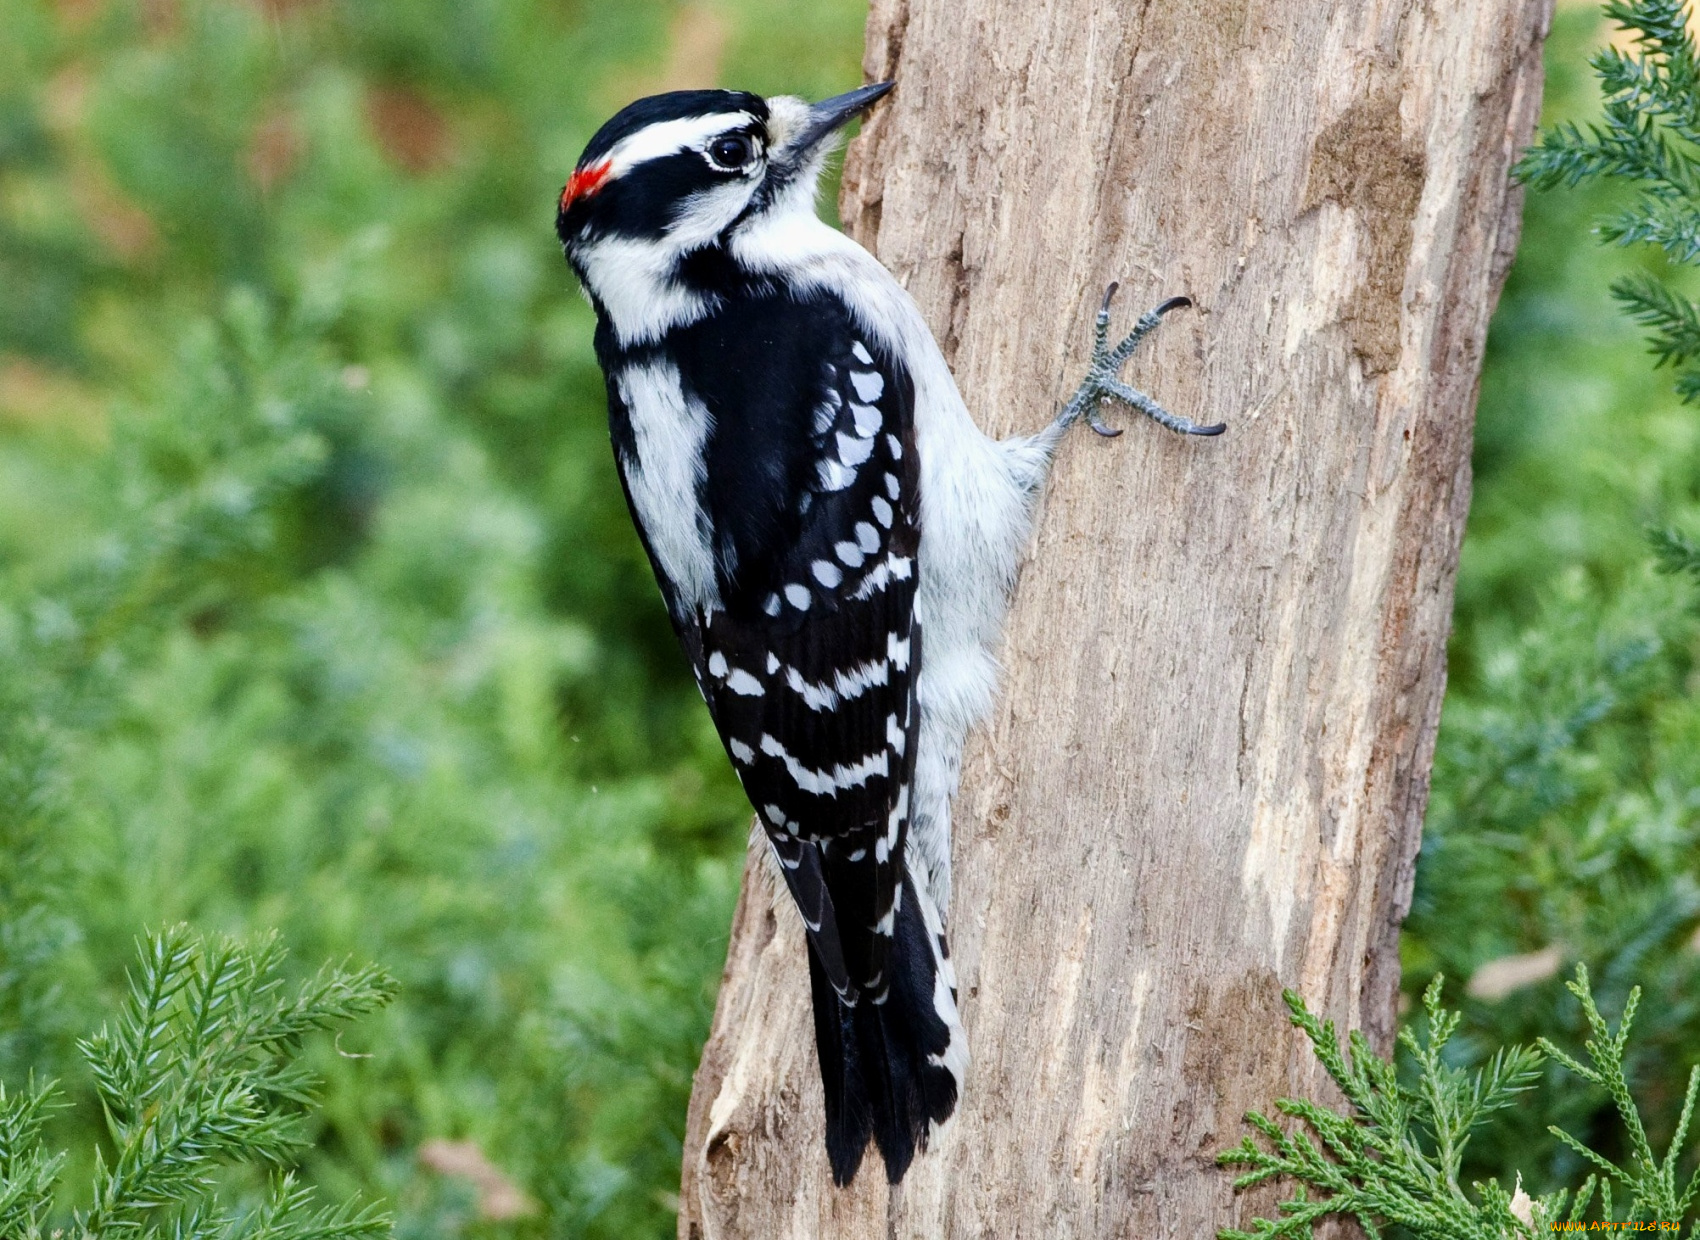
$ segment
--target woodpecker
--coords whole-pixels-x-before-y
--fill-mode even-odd
[[[887,81],[819,102],[725,90],[678,91],[637,100],[593,136],[559,198],[556,233],[596,312],[595,351],[605,375],[612,444],[626,498],[682,647],[805,928],[830,1171],[839,1186],[851,1182],[872,1139],[894,1184],[959,1100],[968,1057],[945,930],[950,884],[949,816],[966,731],[991,708],[997,671],[994,653],[1037,493],[1061,434],[1078,419],[1111,436],[1098,410],[1114,398],[1183,434],[1219,434],[1172,414],[1116,376],[1143,336],[1187,299],[1174,298],[1143,317],[1116,348],[1109,347],[1111,285],[1099,312],[1088,379],[1045,430],[996,442],[977,429],[917,305],[874,257],[816,216],[817,180],[843,126],[892,90]]]

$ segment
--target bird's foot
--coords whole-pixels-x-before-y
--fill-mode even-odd
[[[1182,434],[1205,436],[1221,435],[1227,424],[1201,425],[1168,412],[1151,397],[1118,379],[1119,371],[1146,335],[1171,311],[1192,305],[1187,297],[1172,298],[1142,316],[1128,336],[1112,349],[1108,343],[1111,304],[1119,286],[1113,282],[1107,289],[1095,324],[1093,353],[1085,379],[1055,420],[1059,429],[1066,428],[1083,417],[1094,431],[1105,437],[1118,437],[1123,430],[1105,425],[1100,412],[1104,399],[1116,399],[1134,408],[1166,428]]]

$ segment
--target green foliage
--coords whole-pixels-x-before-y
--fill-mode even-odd
[[[1631,991],[1616,1033],[1612,1033],[1588,992],[1585,966],[1578,965],[1576,980],[1567,986],[1581,1000],[1592,1036],[1584,1045],[1592,1066],[1585,1065],[1543,1038],[1539,1047],[1571,1071],[1608,1094],[1632,1143],[1627,1167],[1615,1164],[1564,1130],[1554,1127],[1551,1133],[1602,1173],[1603,1207],[1611,1218],[1611,1184],[1622,1184],[1628,1195],[1627,1221],[1680,1221],[1687,1218],[1700,1184],[1700,1171],[1696,1171],[1679,1187],[1678,1170],[1700,1086],[1700,1065],[1691,1069],[1681,1111],[1664,1160],[1659,1160],[1653,1150],[1624,1072],[1624,1051],[1640,994],[1639,987]],[[1591,1177],[1583,1192],[1594,1183]]]
[[[1597,1008],[1584,965],[1567,988],[1579,1004],[1591,1035],[1585,1043],[1586,1064],[1543,1037],[1538,1046],[1497,1051],[1484,1067],[1471,1072],[1448,1063],[1445,1053],[1463,1018],[1441,1007],[1441,979],[1434,979],[1423,994],[1426,1034],[1405,1027],[1398,1038],[1416,1080],[1402,1084],[1393,1063],[1376,1055],[1355,1030],[1344,1053],[1332,1022],[1321,1022],[1291,990],[1284,993],[1294,1024],[1304,1031],[1322,1067],[1346,1099],[1349,1110],[1340,1111],[1305,1100],[1280,1099],[1276,1108],[1302,1125],[1289,1131],[1259,1111],[1246,1116],[1267,1144],[1248,1136],[1217,1159],[1223,1165],[1250,1168],[1233,1182],[1241,1190],[1284,1178],[1297,1181],[1293,1197],[1279,1204],[1279,1218],[1255,1218],[1250,1231],[1221,1230],[1222,1240],[1311,1238],[1314,1224],[1331,1215],[1351,1215],[1373,1239],[1394,1227],[1422,1240],[1497,1240],[1539,1236],[1558,1224],[1585,1224],[1598,1189],[1597,1221],[1617,1223],[1684,1223],[1694,1207],[1700,1171],[1678,1177],[1700,1084],[1700,1065],[1691,1070],[1680,1119],[1662,1160],[1654,1152],[1625,1074],[1625,1053],[1640,991],[1631,990],[1615,1033]],[[1519,1174],[1511,1192],[1495,1179],[1463,1187],[1463,1153],[1472,1135],[1526,1092],[1541,1073],[1543,1054],[1608,1096],[1630,1140],[1630,1153],[1620,1164],[1556,1125],[1549,1132],[1594,1169],[1579,1186],[1528,1197]]]
[[[1604,6],[1606,16],[1631,36],[1634,51],[1608,45],[1591,59],[1604,99],[1603,117],[1584,129],[1572,121],[1552,126],[1518,164],[1516,175],[1538,188],[1573,187],[1585,181],[1621,180],[1635,187],[1633,199],[1596,225],[1602,239],[1620,244],[1652,244],[1678,264],[1700,263],[1700,63],[1688,23],[1688,0],[1614,0]],[[1651,347],[1658,364],[1678,368],[1678,390],[1685,402],[1700,398],[1700,369],[1690,364],[1700,357],[1700,307],[1651,273],[1621,276],[1612,286],[1613,295],[1651,334]]]
[[[389,1217],[378,1208],[347,1203],[318,1208],[312,1192],[283,1172],[243,1207],[222,1205],[217,1174],[228,1166],[283,1167],[309,1145],[301,1120],[319,1080],[297,1057],[304,1037],[374,1011],[395,996],[394,982],[372,966],[353,971],[327,967],[300,985],[289,987],[281,971],[284,954],[274,935],[247,946],[232,940],[208,942],[181,925],[148,939],[120,1018],[80,1045],[96,1081],[113,1157],[95,1151],[91,1204],[62,1226],[50,1227],[64,1154],[48,1154],[42,1129],[51,1090],[42,1087],[0,1096],[0,1234],[22,1240],[65,1234],[79,1237],[170,1236],[183,1240],[344,1240],[389,1234]]]
[[[305,958],[382,960],[397,976],[397,1000],[346,1036],[359,1061],[312,1043],[303,1055],[325,1083],[298,1170],[328,1200],[384,1200],[404,1237],[671,1235],[685,1105],[723,956],[749,815],[672,637],[612,469],[591,320],[550,231],[554,197],[592,129],[624,101],[720,56],[727,83],[820,96],[856,82],[864,7],[856,0],[731,0],[682,12],[671,0],[0,1],[0,672],[0,1081],[21,1098],[31,1076],[60,1078],[65,1106],[40,1117],[50,1143],[71,1150],[66,1205],[85,1210],[105,1125],[99,1082],[75,1040],[121,994],[137,927],[185,922],[208,934],[278,931]],[[432,1171],[418,1151],[435,1138],[473,1142],[530,1206],[497,1218],[466,1181]]]
[[[0,1234],[21,1237],[38,1236],[52,1204],[55,1184],[66,1156],[48,1152],[43,1141],[42,1131],[51,1091],[32,1087],[21,1093],[9,1093],[0,1085]]]

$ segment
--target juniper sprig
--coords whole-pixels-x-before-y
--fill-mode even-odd
[[[1688,0],[1614,0],[1604,6],[1605,15],[1629,36],[1628,47],[1607,46],[1591,59],[1605,101],[1601,120],[1584,126],[1566,122],[1549,129],[1516,166],[1515,177],[1538,188],[1573,187],[1585,181],[1615,180],[1627,183],[1635,191],[1629,202],[1595,225],[1602,240],[1622,245],[1655,245],[1673,264],[1700,265],[1700,59],[1689,26]],[[1649,332],[1649,345],[1658,365],[1676,369],[1678,394],[1688,403],[1700,398],[1700,306],[1655,275],[1643,272],[1618,279],[1612,286],[1613,297]]]
[[[49,1234],[73,1237],[169,1236],[182,1240],[344,1240],[388,1234],[389,1217],[371,1205],[315,1206],[312,1193],[282,1170],[306,1145],[301,1119],[317,1081],[295,1056],[306,1034],[339,1026],[388,1002],[395,984],[378,968],[326,968],[302,985],[288,986],[281,970],[285,953],[274,934],[253,942],[206,940],[180,925],[147,939],[121,1015],[79,1045],[96,1081],[113,1152],[95,1151],[92,1205],[72,1216],[69,1227],[48,1228],[65,1154],[47,1152],[41,1131],[52,1087],[0,1095],[0,1235],[30,1240]],[[235,1208],[220,1202],[214,1173],[240,1163],[277,1171],[268,1196]]]
[[[1632,991],[1615,1032],[1598,1010],[1584,965],[1567,987],[1579,1002],[1592,1035],[1585,1043],[1586,1064],[1543,1037],[1536,1046],[1503,1049],[1481,1070],[1470,1072],[1448,1065],[1444,1052],[1462,1017],[1441,1007],[1441,979],[1436,978],[1423,994],[1426,1034],[1420,1037],[1407,1026],[1398,1037],[1414,1072],[1414,1084],[1401,1083],[1394,1063],[1376,1055],[1355,1030],[1343,1052],[1333,1023],[1320,1021],[1295,993],[1285,992],[1293,1023],[1304,1031],[1326,1073],[1345,1096],[1348,1107],[1342,1112],[1302,1099],[1279,1099],[1276,1110],[1300,1123],[1290,1130],[1260,1111],[1245,1116],[1265,1142],[1250,1136],[1217,1157],[1221,1165],[1247,1168],[1233,1183],[1238,1190],[1282,1179],[1295,1181],[1292,1196],[1278,1205],[1279,1218],[1253,1218],[1249,1230],[1222,1229],[1219,1240],[1311,1240],[1313,1225],[1328,1216],[1351,1216],[1373,1240],[1393,1226],[1423,1240],[1531,1240],[1556,1223],[1583,1223],[1598,1194],[1600,1222],[1683,1222],[1700,1192],[1700,1171],[1678,1182],[1700,1080],[1700,1066],[1691,1073],[1682,1116],[1663,1160],[1655,1156],[1627,1082],[1623,1062],[1640,992]],[[1578,1186],[1531,1198],[1517,1181],[1510,1192],[1496,1180],[1461,1184],[1462,1155],[1472,1133],[1537,1080],[1548,1058],[1610,1094],[1630,1141],[1631,1158],[1621,1166],[1556,1126],[1551,1133],[1596,1169]]]

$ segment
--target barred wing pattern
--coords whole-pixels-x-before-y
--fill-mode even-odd
[[[917,477],[906,382],[883,375],[859,340],[846,353],[822,364],[821,403],[809,414],[817,468],[799,504],[805,509],[800,538],[774,561],[758,608],[713,611],[702,626],[701,686],[733,763],[758,813],[833,991],[847,1004],[884,999],[886,954],[894,925],[917,726],[914,686],[921,637],[914,619],[919,534],[914,503]]]
[[[925,637],[916,621],[921,509],[911,379],[899,364],[867,343],[843,304],[826,296],[805,305],[756,288],[729,313],[710,315],[669,335],[666,350],[621,351],[603,334],[598,347],[608,374],[611,424],[623,485],[697,681],[807,929],[816,1038],[825,1097],[828,1154],[838,1183],[849,1183],[872,1137],[894,1182],[955,1105],[966,1057],[941,919],[904,862],[919,725],[916,687]]]

